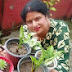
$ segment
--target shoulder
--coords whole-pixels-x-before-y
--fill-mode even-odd
[[[50,22],[53,23],[57,23],[62,24],[62,23],[66,24],[66,22],[62,20],[59,20],[50,18]]]
[[[50,17],[50,22],[51,22],[50,26],[54,28],[55,32],[56,31],[60,29],[67,29],[68,32],[70,32],[68,25],[65,21],[61,20],[51,19]]]

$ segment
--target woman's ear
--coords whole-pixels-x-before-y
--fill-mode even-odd
[[[47,15],[44,17],[48,18],[48,15]]]
[[[47,15],[45,16],[46,20],[48,20],[48,16]]]

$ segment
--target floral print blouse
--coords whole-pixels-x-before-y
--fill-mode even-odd
[[[46,36],[42,41],[41,43],[44,48],[46,49],[48,46],[53,45],[53,46],[56,52],[57,51],[64,51],[64,53],[59,57],[60,56],[57,57],[58,63],[58,65],[55,69],[59,71],[60,72],[69,72],[69,63],[68,65],[69,57],[69,48],[70,50],[69,44],[70,36],[70,32],[68,26],[64,21],[58,20],[50,19],[51,22],[49,31],[48,32],[46,35]]]

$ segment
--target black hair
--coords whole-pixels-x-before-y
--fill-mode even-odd
[[[32,11],[33,12],[34,11],[39,12],[46,16],[47,15],[49,14],[49,10],[44,2],[40,0],[33,0],[29,2],[28,2],[24,8],[23,9],[21,13],[21,16],[24,22],[26,22],[26,17],[27,13]]]

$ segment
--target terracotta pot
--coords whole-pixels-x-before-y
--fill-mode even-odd
[[[32,63],[31,59],[28,55],[27,57],[24,57],[19,60],[17,67],[17,71],[20,72],[21,63],[27,63],[27,62],[31,61],[31,63]],[[42,65],[39,67],[41,68],[43,72],[49,72],[46,66]],[[27,68],[29,71],[30,72],[32,71],[30,71],[31,69],[32,68]],[[28,66],[27,67],[29,66],[29,64],[27,64]],[[26,70],[26,66],[25,68]],[[33,64],[31,64],[31,65],[32,65]],[[31,67],[32,66],[30,66],[30,67]],[[27,72],[28,71],[26,71],[26,72]],[[24,65],[25,65],[25,64],[24,64]]]
[[[8,63],[10,64],[9,72],[13,72],[14,71],[14,67],[12,63],[8,58],[4,57],[0,57],[0,59],[4,60]]]
[[[13,43],[19,43],[19,38],[11,38],[6,41],[4,46],[5,46],[6,53],[7,57],[11,60],[15,68],[17,67],[17,64],[20,58],[25,57],[31,53],[31,49],[28,44],[23,44],[27,51],[27,54],[21,55],[16,55],[12,53],[8,50],[8,44]]]

